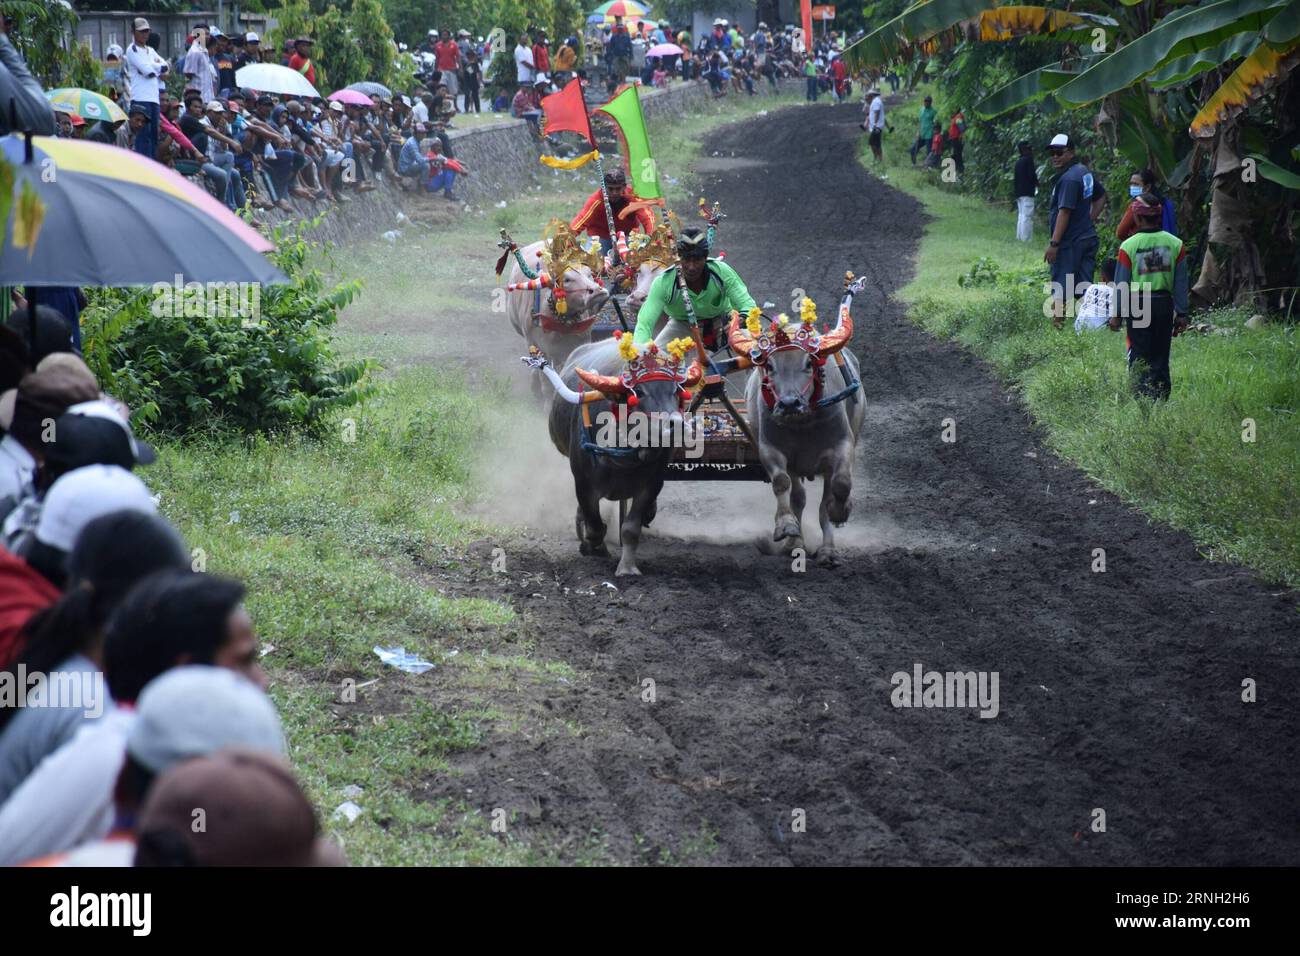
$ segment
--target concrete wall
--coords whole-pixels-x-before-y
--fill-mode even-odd
[[[542,176],[552,177],[552,172],[539,162],[540,144],[525,121],[505,118],[491,123],[449,131],[455,156],[469,168],[473,175],[457,178],[456,191],[468,204],[485,207],[510,198],[540,182]],[[387,180],[371,193],[353,194],[353,202],[332,206],[312,237],[338,245],[375,236],[401,226],[397,215],[411,201],[411,195]],[[676,84],[668,89],[643,91],[643,110],[648,119],[711,110],[725,111],[725,102],[715,101],[702,81]],[[325,205],[292,198],[294,214],[273,210],[258,215],[272,224],[318,215]],[[765,83],[758,85],[762,95],[767,95]]]

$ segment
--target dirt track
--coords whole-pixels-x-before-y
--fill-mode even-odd
[[[795,287],[806,288],[829,315],[846,267],[870,278],[870,289],[853,306],[868,412],[841,568],[793,573],[788,560],[762,557],[743,539],[770,527],[774,505],[768,485],[669,485],[641,552],[645,578],[609,588],[614,562],[579,557],[575,540],[560,533],[514,542],[510,597],[523,612],[539,656],[568,661],[587,677],[562,696],[548,690],[524,705],[563,715],[583,730],[573,737],[532,743],[518,734],[452,759],[460,774],[433,781],[433,792],[526,811],[515,838],[575,846],[595,830],[620,860],[643,860],[661,847],[677,854],[704,830],[715,834],[710,862],[778,864],[1300,864],[1294,598],[1258,585],[1247,572],[1202,561],[1187,537],[1153,527],[1043,448],[1021,405],[974,358],[915,329],[888,295],[903,283],[923,225],[918,204],[865,174],[855,160],[857,109],[790,109],[720,132],[706,145],[702,192],[727,210],[722,246],[758,298],[787,304]],[[894,708],[890,676],[923,669],[999,672],[1000,714],[982,720],[974,710]],[[725,532],[724,545],[682,537],[706,519]],[[487,570],[456,590],[501,593]],[[1257,680],[1259,703],[1241,703],[1241,683]],[[943,418],[957,422],[956,444],[940,441]],[[1093,548],[1106,549],[1107,573],[1092,573]],[[1093,808],[1105,809],[1106,833],[1090,832]],[[557,454],[548,465],[563,487],[568,468]],[[806,833],[791,832],[794,808],[806,811]],[[656,703],[641,700],[645,678],[655,680]],[[571,494],[558,523],[571,527]]]

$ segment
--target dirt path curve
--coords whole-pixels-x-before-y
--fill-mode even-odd
[[[1202,561],[1187,537],[1153,527],[1044,449],[1019,402],[975,359],[911,326],[889,294],[905,281],[924,221],[918,204],[865,174],[855,161],[857,110],[788,109],[717,133],[704,149],[703,192],[726,210],[722,247],[759,298],[785,303],[802,286],[831,314],[845,267],[871,279],[854,308],[868,411],[842,568],[793,573],[787,560],[760,557],[741,538],[771,526],[773,503],[768,486],[670,484],[642,553],[645,579],[608,588],[613,563],[578,557],[576,542],[561,535],[516,544],[512,559],[532,575],[508,586],[540,655],[570,662],[585,675],[570,692],[530,702],[573,722],[576,734],[557,741],[504,737],[453,761],[461,773],[433,785],[486,807],[528,808],[515,835],[569,846],[599,832],[619,859],[642,859],[693,844],[711,846],[711,862],[774,864],[1299,864],[1296,621],[1293,597],[1272,593],[1243,571]],[[989,720],[968,709],[897,709],[891,705],[891,674],[923,669],[998,672],[1000,712]],[[725,530],[725,545],[681,537],[703,519]],[[1244,678],[1258,681],[1258,703],[1241,702]],[[957,421],[957,443],[940,441],[944,418]],[[1094,548],[1105,548],[1107,572],[1091,572]],[[1105,810],[1106,833],[1091,832],[1094,808]],[[646,678],[655,681],[655,703],[642,700]],[[791,814],[802,809],[807,830],[795,833]],[[558,455],[550,465],[563,483],[568,472]],[[485,572],[477,587],[500,588]]]

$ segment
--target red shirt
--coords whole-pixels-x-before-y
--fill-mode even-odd
[[[450,39],[441,41],[434,46],[435,67],[440,71],[449,71],[454,72],[458,70],[460,61],[460,51],[458,45]]]
[[[549,52],[547,46],[541,43],[536,43],[532,49],[532,56],[534,65],[539,72],[550,73]]]
[[[296,52],[289,57],[288,68],[303,74],[309,82],[315,85],[316,81],[316,74],[314,66],[309,58],[300,57]],[[307,67],[305,71],[302,68],[305,64]]]
[[[601,238],[610,238],[608,219],[604,207],[601,190],[597,189],[588,198],[579,214],[571,221],[570,228],[577,233],[585,231],[591,236]],[[630,233],[637,227],[648,234],[655,228],[654,215],[645,207],[633,208],[624,207],[614,213],[615,227],[619,232]],[[630,202],[640,201],[629,191],[625,194]]]
[[[56,602],[61,594],[52,583],[23,560],[0,547],[0,667],[10,667],[23,650],[18,634],[33,615]]]

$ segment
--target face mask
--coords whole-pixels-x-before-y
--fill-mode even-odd
[[[1143,191],[1143,187],[1139,186],[1130,185],[1129,189],[1129,193],[1131,197],[1136,197],[1141,195]]]

